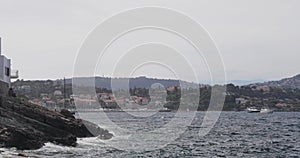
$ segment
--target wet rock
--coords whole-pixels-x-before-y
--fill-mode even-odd
[[[74,115],[75,114],[65,109],[62,109],[60,112],[62,115],[68,118],[75,119]]]
[[[61,145],[70,146],[76,146],[77,137],[81,138],[86,137],[100,136],[103,139],[109,139],[113,136],[107,131],[90,122],[77,119],[72,115],[69,111],[65,110],[62,113],[51,111],[43,107],[22,102],[18,101],[12,98],[1,98],[0,105],[0,147],[15,147],[22,150],[27,149],[37,149],[43,146],[45,142],[50,142]]]
[[[99,139],[107,140],[112,138],[113,136],[113,134],[109,133],[109,131],[105,129],[101,128],[98,126],[90,122],[83,120],[82,119],[82,124],[83,122],[85,126],[93,135],[98,136]]]

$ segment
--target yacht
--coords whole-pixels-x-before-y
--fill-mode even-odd
[[[260,111],[258,108],[254,107],[248,107],[247,110],[249,113],[259,113]]]

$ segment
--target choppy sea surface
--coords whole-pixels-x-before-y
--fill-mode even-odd
[[[198,136],[205,112],[197,112],[193,120],[192,124],[187,125],[184,132],[173,141],[168,142],[169,136],[163,136],[159,138],[148,135],[139,138],[141,142],[150,143],[167,142],[163,147],[152,150],[141,146],[138,151],[130,150],[123,150],[108,143],[112,141],[117,144],[129,143],[124,140],[125,135],[118,135],[118,131],[114,131],[114,128],[107,127],[111,132],[115,134],[113,140],[107,141],[101,140],[97,138],[88,138],[78,139],[78,147],[65,147],[48,143],[42,148],[37,150],[21,151],[17,151],[14,149],[0,149],[1,152],[0,157],[16,157],[16,153],[20,153],[34,157],[70,157],[74,158],[79,157],[172,157],[263,157],[300,157],[300,112],[275,112],[271,114],[252,113],[240,112],[222,112],[216,124],[206,136]],[[141,131],[148,132],[162,127],[176,117],[174,113],[170,112],[165,112],[157,113],[150,117],[145,117],[142,119],[139,117],[135,117],[123,112],[110,112],[106,114],[110,120],[121,128],[134,131]],[[100,123],[97,113],[86,113],[81,115],[96,123]],[[174,126],[173,129],[168,129],[165,134],[170,135],[178,129]],[[143,112],[142,115],[149,115],[147,112]]]

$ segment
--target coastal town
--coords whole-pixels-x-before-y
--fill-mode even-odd
[[[126,90],[121,90],[114,92],[109,89],[98,87],[96,87],[96,94],[84,94],[74,95],[72,92],[72,83],[65,83],[64,79],[59,79],[54,81],[50,80],[40,81],[28,81],[18,80],[12,83],[12,87],[19,97],[26,98],[31,103],[49,108],[49,109],[58,110],[64,108],[70,109],[74,108],[87,109],[141,109],[150,110],[159,107],[165,107],[174,110],[178,109],[178,104],[187,105],[191,103],[193,98],[189,99],[183,100],[181,96],[181,88],[176,86],[162,87],[158,87],[154,89],[155,95],[150,96],[148,88],[131,88],[127,91],[130,93],[129,97],[125,97]],[[225,111],[245,111],[249,107],[255,106],[260,108],[267,107],[274,109],[276,111],[299,111],[300,99],[300,89],[279,88],[262,85],[257,85],[253,84],[246,86],[236,86],[232,84],[226,84],[226,97],[223,109]],[[212,86],[206,85],[199,85],[199,90],[195,89],[189,89],[190,96],[195,96],[199,95],[198,111],[204,111],[208,108]],[[188,92],[186,90],[183,94]]]

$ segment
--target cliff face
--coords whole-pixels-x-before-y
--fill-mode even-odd
[[[43,146],[47,142],[51,142],[57,144],[69,146],[76,146],[77,137],[91,137],[100,135],[102,139],[109,139],[113,136],[108,131],[103,129],[92,123],[77,119],[66,115],[66,110],[62,113],[51,111],[43,107],[27,103],[23,103],[14,99],[10,98],[6,98],[0,97],[0,147],[15,147],[18,149],[37,149]]]

